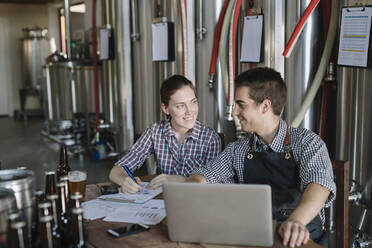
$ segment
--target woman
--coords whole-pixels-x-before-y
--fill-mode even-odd
[[[134,193],[140,190],[140,179],[136,177],[136,182],[127,174],[123,167],[126,166],[132,173],[141,166],[145,160],[149,155],[154,154],[157,162],[157,171],[161,173],[149,183],[147,187],[151,189],[159,189],[165,181],[184,181],[190,174],[194,168],[198,168],[217,156],[221,149],[221,140],[216,132],[197,121],[198,109],[198,103],[195,94],[195,89],[192,83],[184,77],[179,75],[174,75],[163,82],[160,92],[161,96],[161,109],[166,114],[167,119],[150,125],[133,146],[130,151],[115,164],[110,173],[110,180],[115,183],[121,186],[123,192],[128,193]]]

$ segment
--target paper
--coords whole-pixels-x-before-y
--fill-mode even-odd
[[[146,202],[160,194],[163,190],[150,190],[145,188],[148,183],[149,182],[142,182],[141,184],[142,190],[134,194],[128,194],[120,192],[120,193],[115,194],[103,195],[98,198],[98,199],[103,200],[119,202],[124,202],[137,203],[141,204]]]
[[[261,60],[262,32],[263,34],[263,15],[256,15],[254,16],[245,16],[244,19],[243,35],[241,51],[241,57],[240,62],[260,62]]]
[[[132,223],[136,223],[150,225],[155,225],[161,222],[166,215],[164,203],[164,200],[151,200],[146,203],[141,205],[137,204],[131,204],[137,207],[125,208],[119,208],[114,211],[109,213],[104,220],[105,221],[119,222]]]
[[[343,8],[342,11],[341,25],[340,40],[338,56],[338,64],[352,66],[367,67],[368,63],[368,52],[370,35],[371,23],[371,19],[372,7],[359,7],[357,8]]]
[[[131,208],[137,208],[139,204],[127,203],[122,203],[106,201],[102,201],[97,199],[85,202],[82,203],[83,211],[83,216],[85,219],[92,220],[102,218],[115,211],[120,208],[128,209]]]
[[[169,37],[168,30],[168,23],[164,22],[160,23],[158,23],[152,24],[152,60],[155,61],[167,61],[169,56],[168,53],[169,49],[168,48],[168,35]]]

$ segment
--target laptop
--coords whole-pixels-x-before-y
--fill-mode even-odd
[[[262,246],[272,246],[274,241],[271,196],[271,189],[269,185],[237,184],[208,184],[186,183],[165,183],[163,186],[163,192],[167,217],[169,239],[173,241],[233,245]]]

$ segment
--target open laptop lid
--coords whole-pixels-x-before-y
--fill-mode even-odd
[[[239,245],[262,246],[273,246],[273,230],[271,200],[271,188],[267,185],[225,184],[207,184],[185,183],[165,183],[163,187],[165,204],[167,216],[168,230],[170,240],[174,241],[204,243]]]

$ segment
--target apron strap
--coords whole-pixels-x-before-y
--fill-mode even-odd
[[[289,130],[288,123],[286,120],[286,134],[284,146],[285,150],[285,159],[290,159],[292,155],[291,154],[290,143]]]
[[[286,160],[290,159],[292,157],[291,152],[290,145],[289,128],[287,120],[286,123],[286,134],[284,143],[285,157]],[[248,150],[247,158],[250,159],[254,158],[253,157],[253,147],[254,135],[252,132],[252,134],[249,141]]]

